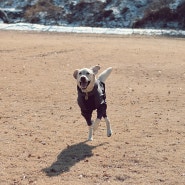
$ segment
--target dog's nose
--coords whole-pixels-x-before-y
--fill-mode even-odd
[[[86,78],[82,76],[81,78],[81,82],[86,82]]]

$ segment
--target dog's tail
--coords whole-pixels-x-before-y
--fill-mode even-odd
[[[98,78],[101,82],[105,83],[106,80],[111,73],[112,71],[112,67],[110,67],[108,68],[101,73],[98,77]]]

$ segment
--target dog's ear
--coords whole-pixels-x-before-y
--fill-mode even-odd
[[[100,71],[100,67],[101,66],[97,65],[93,67],[91,67],[91,68],[94,74],[97,74],[98,72],[99,69]]]
[[[77,79],[78,69],[76,69],[73,74],[73,76],[76,80]]]

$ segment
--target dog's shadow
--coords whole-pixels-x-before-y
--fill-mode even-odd
[[[91,146],[85,143],[88,141],[84,141],[86,142],[81,142],[77,144],[72,145],[68,145],[58,156],[56,161],[48,167],[42,170],[45,172],[47,176],[51,176],[50,177],[59,175],[66,172],[70,171],[70,168],[79,162],[93,156],[93,154],[92,150],[97,147],[100,146],[104,145],[105,143],[95,146]]]

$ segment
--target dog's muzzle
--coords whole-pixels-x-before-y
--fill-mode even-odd
[[[82,76],[80,79],[80,85],[81,89],[85,90],[88,86],[90,83],[90,81],[87,81],[86,77]]]

